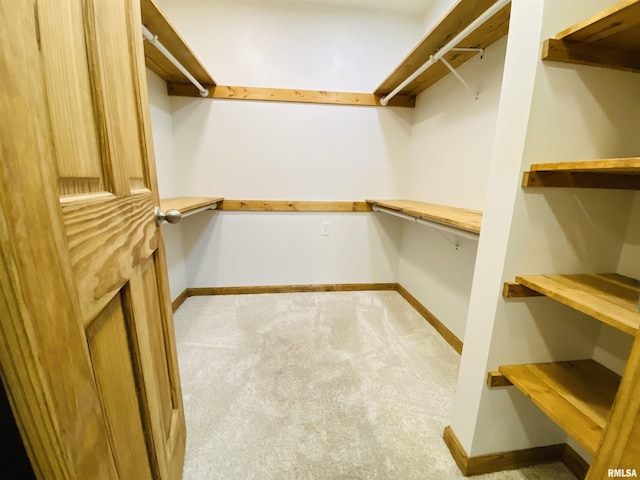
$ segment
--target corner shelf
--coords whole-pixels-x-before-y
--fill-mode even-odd
[[[204,86],[208,88],[217,84],[190,48],[153,0],[141,0],[141,10],[142,22],[160,41],[183,66]],[[145,61],[146,66],[157,74],[169,84],[191,84],[187,78],[152,45],[144,41]]]
[[[427,61],[453,38],[495,3],[495,0],[460,0],[447,14],[422,40],[391,74],[378,86],[374,93],[379,96],[384,96],[392,91]],[[458,48],[486,48],[507,34],[509,25],[510,11],[510,3],[458,44]],[[451,72],[441,62],[437,62],[420,75],[400,92],[401,95],[417,96]],[[455,68],[460,66],[477,54],[477,52],[467,52],[453,51],[443,57]]]
[[[472,235],[472,238],[477,238],[480,233],[480,229],[482,220],[482,212],[454,207],[427,203],[423,202],[403,200],[366,200],[371,205],[374,211],[381,211],[385,213],[391,213],[396,212],[401,216],[409,217],[434,224],[433,226],[440,225],[452,229],[453,233],[465,232]]]
[[[566,432],[591,454],[595,456],[605,428],[608,423],[613,403],[620,383],[621,377],[593,360],[580,360],[576,361],[500,366],[498,371],[505,377]]]
[[[570,162],[535,164],[531,165],[530,171],[524,173],[522,187],[566,187],[640,190],[640,156],[631,158],[623,158]]]
[[[165,212],[172,209],[180,211],[182,213],[183,217],[195,214],[205,210],[213,210],[217,209],[219,203],[223,201],[223,198],[213,197],[175,197],[173,198],[161,199],[160,204],[161,210]]]
[[[640,330],[640,313],[637,309],[638,299],[640,292],[640,281],[617,274],[574,274],[570,275],[528,275],[516,277],[516,284],[526,288],[512,295],[508,292],[513,288],[513,284],[505,284],[505,297],[511,297],[533,296],[541,294],[597,319],[621,331],[631,335],[636,335]],[[533,293],[527,295],[527,289]]]
[[[569,28],[557,34],[554,39],[548,39],[543,46],[542,59],[554,61],[600,67],[633,72],[640,72],[640,0],[623,0],[588,19]]]

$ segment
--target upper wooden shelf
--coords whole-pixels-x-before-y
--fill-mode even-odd
[[[142,22],[186,69],[206,88],[212,87],[216,85],[214,80],[167,18],[152,0],[141,0],[141,8]],[[190,84],[188,79],[150,43],[145,41],[144,46],[146,66],[156,73],[168,83]]]
[[[587,161],[538,164],[531,165],[530,171],[524,173],[522,187],[566,187],[620,189],[640,190],[640,158],[635,158],[622,158]]]
[[[500,366],[499,371],[566,432],[572,437],[592,455],[596,453],[604,430],[609,420],[612,407],[620,382],[619,376],[593,360],[581,360],[564,362]]]
[[[640,73],[640,0],[623,0],[588,19],[561,32],[553,39],[546,40],[543,47],[542,59],[578,64],[595,66]]]
[[[223,198],[211,197],[175,197],[173,198],[161,199],[160,203],[161,209],[164,212],[172,209],[180,211],[184,217],[207,209],[216,209],[218,204],[223,201]]]
[[[371,205],[386,208],[409,216],[426,220],[464,231],[479,234],[482,220],[482,212],[454,207],[427,203],[415,201],[399,200],[367,200]]]
[[[374,93],[383,96],[392,91],[427,61],[453,38],[495,3],[495,0],[460,0],[446,15],[437,26],[432,29],[402,62],[380,85]],[[506,6],[463,40],[457,47],[462,48],[486,48],[507,34],[508,30],[510,14],[510,3]],[[450,73],[446,66],[442,62],[438,62],[429,68],[403,89],[400,94],[416,96]],[[444,58],[454,67],[458,67],[478,53],[464,52],[449,52]]]
[[[601,321],[631,335],[635,335],[640,330],[640,313],[637,308],[640,291],[640,281],[617,274],[573,274],[569,275],[525,275],[516,277],[516,283],[526,288],[523,290],[505,288],[505,296],[528,296],[525,290],[531,291],[531,296],[542,294]],[[513,291],[518,293],[509,294]]]

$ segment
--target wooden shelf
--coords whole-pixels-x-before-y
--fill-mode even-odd
[[[530,171],[524,173],[522,187],[567,187],[617,189],[640,190],[640,157],[633,158],[622,158],[572,162],[536,164],[531,165]]]
[[[542,59],[601,67],[634,72],[640,72],[640,0],[623,0],[592,17],[558,34],[555,38],[544,42]]]
[[[581,360],[565,362],[500,366],[499,371],[566,432],[591,454],[595,454],[608,421],[620,381],[619,376],[593,360]]]
[[[631,335],[636,335],[640,328],[640,313],[637,309],[638,301],[640,294],[640,281],[617,274],[574,274],[570,275],[528,275],[516,277],[516,283],[540,294],[544,295],[601,321]],[[527,296],[526,291],[520,290],[516,296]],[[505,288],[505,296],[509,296],[511,289]]]
[[[172,209],[180,211],[185,217],[208,209],[216,209],[219,203],[223,201],[223,198],[209,197],[176,197],[174,198],[161,199],[160,203],[161,209],[164,212]]]
[[[213,87],[216,83],[180,35],[158,7],[153,0],[141,0],[141,8],[142,22],[189,72],[206,88]],[[169,84],[190,84],[189,80],[150,43],[145,40],[144,45],[146,66],[156,73]]]
[[[482,212],[454,207],[407,200],[366,200],[372,205],[392,210],[414,218],[418,218],[450,227],[479,235],[482,219]]]
[[[383,96],[389,93],[393,90],[425,63],[454,37],[494,4],[496,0],[460,0],[434,28],[423,38],[421,42],[381,84],[374,93]],[[486,48],[507,34],[508,30],[510,14],[510,3],[460,43],[457,47],[476,48]],[[446,66],[442,62],[438,62],[429,68],[403,89],[400,94],[416,96],[450,73]],[[478,53],[470,52],[449,52],[444,58],[454,67],[458,67]]]

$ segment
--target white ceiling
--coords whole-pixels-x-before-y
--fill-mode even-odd
[[[314,5],[335,6],[372,9],[393,12],[409,14],[422,14],[426,9],[435,0],[248,0],[248,3],[265,4],[274,4],[285,5],[287,4],[300,6],[305,5]]]

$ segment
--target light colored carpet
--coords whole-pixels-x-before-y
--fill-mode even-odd
[[[174,315],[187,427],[187,446],[184,473],[185,480],[216,479],[399,479],[463,479],[442,439],[442,431],[449,422],[460,356],[395,292],[342,292],[190,297]],[[563,464],[555,464],[474,477],[478,479],[532,479],[575,480]]]

